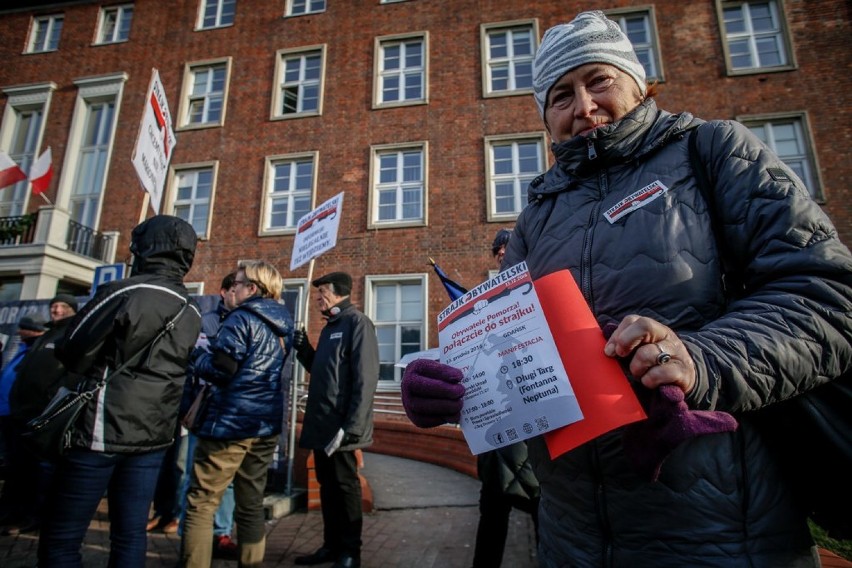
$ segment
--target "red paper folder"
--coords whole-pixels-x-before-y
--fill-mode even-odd
[[[580,421],[545,434],[545,439],[552,459],[617,427],[646,418],[645,414],[620,366],[616,360],[603,354],[606,341],[596,320],[591,312],[570,271],[562,270],[535,280],[534,285],[546,319],[584,418]]]

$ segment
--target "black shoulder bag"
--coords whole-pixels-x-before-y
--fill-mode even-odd
[[[111,373],[104,375],[91,390],[74,391],[62,386],[40,415],[27,422],[21,435],[23,442],[29,450],[42,459],[48,461],[54,461],[64,454],[70,446],[73,428],[80,414],[90,400],[97,396],[98,392],[105,387],[111,377],[119,374],[132,365],[161,338],[172,329],[189,305],[187,300],[178,313],[141,349]]]
[[[834,380],[787,400],[744,414],[758,429],[765,441],[776,457],[784,475],[791,481],[798,500],[810,518],[825,530],[831,538],[844,539],[852,538],[852,430],[852,373],[847,372]],[[718,249],[723,273],[723,284],[726,296],[732,299],[743,287],[742,279],[731,266],[732,255],[725,241],[720,218],[714,199],[713,186],[697,148],[696,137],[698,128],[690,132],[688,141],[690,161],[700,191],[706,203]]]

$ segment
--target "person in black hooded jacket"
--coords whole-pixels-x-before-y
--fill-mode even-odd
[[[110,566],[143,567],[146,559],[148,514],[164,452],[172,443],[189,357],[200,331],[201,313],[184,288],[183,279],[193,263],[197,237],[191,225],[174,216],[156,215],[133,229],[130,248],[134,260],[129,278],[104,284],[70,323],[65,336],[57,345],[56,355],[68,370],[82,375],[81,389],[91,389],[106,376],[108,380],[83,409],[71,433],[71,447],[57,464],[57,472],[39,541],[39,564],[43,566],[81,566],[80,546],[103,494],[108,491],[110,527]],[[112,373],[129,360],[127,367],[117,375]]]

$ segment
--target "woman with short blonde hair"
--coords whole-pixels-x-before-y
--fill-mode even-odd
[[[269,263],[264,261],[245,261],[238,264],[238,268],[244,272],[247,279],[256,285],[260,291],[262,297],[276,300],[280,300],[283,286],[283,281],[279,272],[276,267]]]

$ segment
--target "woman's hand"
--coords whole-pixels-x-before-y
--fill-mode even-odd
[[[629,372],[647,388],[654,389],[665,384],[675,384],[687,395],[695,385],[695,366],[691,356],[683,343],[672,329],[653,319],[636,315],[626,316],[609,337],[604,350],[608,357],[629,359]]]
[[[411,422],[422,428],[429,428],[451,422],[458,423],[463,403],[464,387],[461,383],[464,375],[460,370],[433,360],[417,359],[406,366],[401,385],[401,396],[404,409]]]

